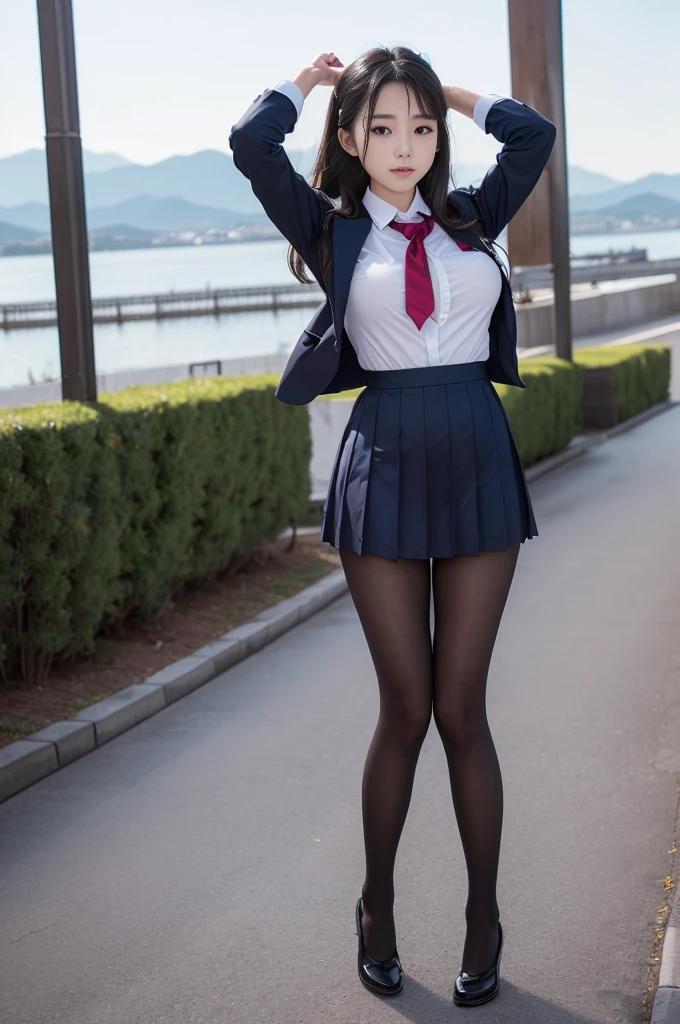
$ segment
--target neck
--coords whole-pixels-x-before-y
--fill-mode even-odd
[[[370,190],[381,199],[394,206],[401,212],[406,213],[415,197],[415,185],[408,192],[398,191],[394,191],[381,184],[373,179],[370,180]]]

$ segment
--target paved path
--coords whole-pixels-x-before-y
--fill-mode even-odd
[[[356,975],[354,907],[364,873],[359,798],[362,766],[378,707],[370,656],[348,595],[205,687],[0,806],[0,1018],[3,1024],[370,1024],[400,1020],[436,1024],[472,1013],[450,1002],[464,939],[465,870],[453,813],[443,752],[434,724],[425,742],[397,863],[396,919],[406,987],[396,1000],[381,1000],[362,989]],[[680,416],[678,406],[531,484],[540,536],[524,545],[491,665],[488,706],[505,780],[505,822],[498,895],[506,934],[500,997],[476,1011],[480,1020],[510,1024],[635,1024],[640,1021],[656,909],[662,905],[677,798],[674,774],[680,770]]]

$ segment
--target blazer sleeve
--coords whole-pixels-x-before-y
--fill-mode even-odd
[[[299,253],[317,279],[321,278],[317,244],[323,216],[335,204],[323,191],[313,188],[293,167],[282,145],[285,135],[293,131],[298,115],[297,107],[289,95],[277,89],[267,88],[256,98],[237,123],[232,126],[229,137],[235,166],[250,180],[252,191],[262,205],[269,218]]]
[[[495,93],[480,98],[475,108],[475,121],[504,145],[496,157],[496,163],[488,170],[479,187],[459,190],[472,197],[478,209],[487,235],[495,239],[520,208],[536,185],[552,151],[557,130],[554,124],[528,105],[507,97],[494,98]],[[451,197],[455,200],[455,189]]]

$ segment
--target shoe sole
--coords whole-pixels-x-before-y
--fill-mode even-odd
[[[403,988],[403,978],[398,988],[390,989],[385,989],[381,987],[375,987],[368,982],[360,972],[359,975],[360,980],[365,987],[374,994],[389,996],[399,994]]]
[[[477,1006],[490,1001],[496,997],[500,990],[500,983],[493,992],[483,997],[472,1000],[466,999],[461,999],[454,994],[453,1001],[456,1005],[463,1006]]]

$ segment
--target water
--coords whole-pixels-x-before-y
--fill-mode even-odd
[[[577,235],[571,237],[570,244],[572,255],[582,255],[588,253],[606,252],[611,248],[618,250],[627,250],[633,248],[647,248],[649,260],[659,260],[680,258],[680,229],[675,230],[644,232],[631,232],[615,234],[589,235]]]
[[[290,351],[316,306],[302,308],[169,320],[94,325],[96,367],[100,372],[149,367],[271,353],[278,350]],[[90,260],[91,285],[93,297],[263,284],[295,284],[286,263],[287,242],[274,240],[261,242],[91,253]],[[29,383],[29,371],[35,381],[60,376],[60,359],[57,327],[0,332],[0,388]],[[48,255],[0,258],[0,303],[54,299],[55,293],[52,258]]]
[[[285,311],[226,314],[218,318],[201,317],[184,319],[95,325],[96,368],[105,371],[204,361],[290,350],[316,307],[312,306]],[[294,284],[286,262],[287,242],[276,240],[261,242],[92,253],[90,259],[92,292],[95,297],[175,290],[188,290],[258,284]],[[57,328],[46,328],[0,332],[0,388],[29,383],[29,373],[37,380],[61,375]],[[51,255],[0,258],[0,303],[54,299],[55,290]],[[571,251],[576,255],[610,249],[647,248],[650,259],[680,257],[680,230],[671,231],[571,237]]]

